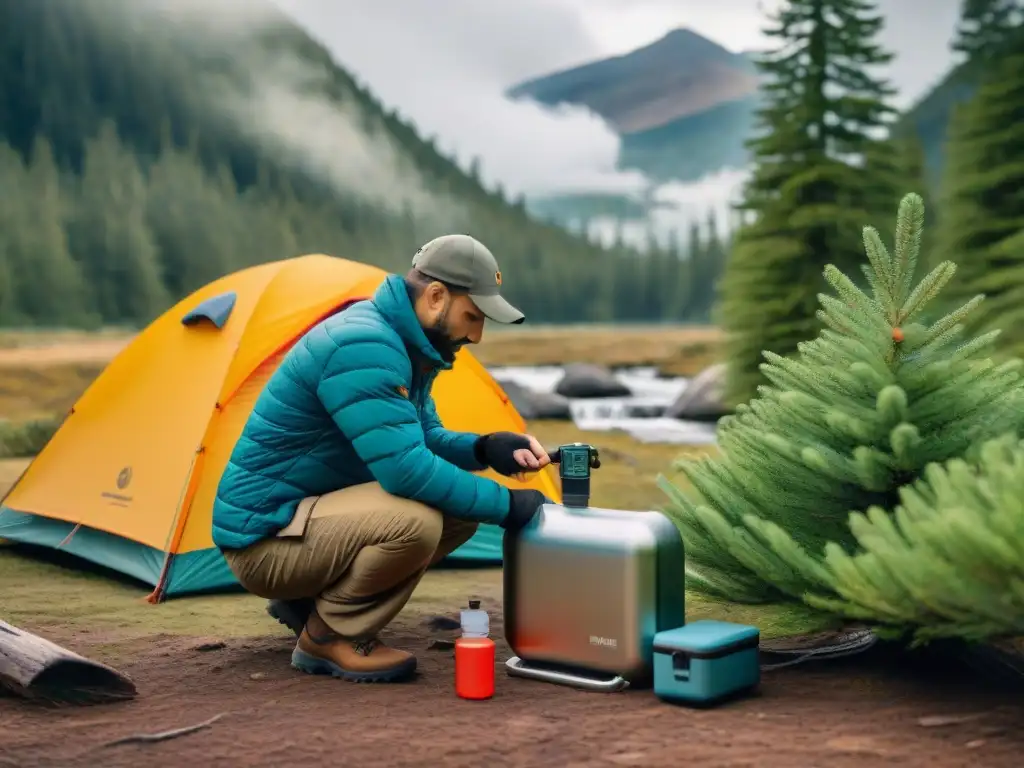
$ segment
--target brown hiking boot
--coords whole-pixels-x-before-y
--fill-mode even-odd
[[[294,649],[291,662],[293,667],[310,674],[325,674],[355,682],[394,682],[410,677],[416,669],[417,659],[410,653],[389,647],[376,639],[357,641],[345,638],[331,631],[315,611],[310,615]]]

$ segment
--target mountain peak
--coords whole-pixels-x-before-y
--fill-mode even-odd
[[[731,62],[739,57],[718,43],[687,27],[680,27],[671,30],[652,42],[633,51],[614,58],[626,62],[648,62],[654,66],[660,66],[705,61]]]
[[[586,107],[606,120],[621,134],[650,129],[686,115],[702,111],[724,102],[746,97],[755,91],[757,83],[749,59],[729,51],[717,43],[685,26],[667,32],[657,40],[626,54],[607,58],[523,82],[506,92],[513,99],[526,98],[545,105],[574,104]]]
[[[706,43],[718,47],[723,47],[706,37],[687,27],[678,27],[667,32],[660,38],[650,45],[667,44],[680,44],[691,42]]]

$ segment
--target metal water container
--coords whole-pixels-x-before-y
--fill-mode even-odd
[[[629,685],[647,687],[652,683],[654,637],[657,632],[682,626],[685,620],[683,541],[677,527],[664,515],[655,511],[625,511],[588,507],[590,472],[600,466],[597,449],[586,444],[563,445],[551,458],[559,463],[564,504],[545,504],[526,528],[504,537],[504,635],[514,654],[505,664],[509,674],[600,691],[617,691]]]

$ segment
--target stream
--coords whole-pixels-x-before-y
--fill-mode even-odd
[[[617,371],[613,375],[633,393],[630,397],[569,399],[572,420],[579,429],[589,431],[603,431],[622,430],[640,442],[696,445],[713,444],[715,440],[715,424],[670,418],[659,415],[685,391],[690,380],[680,377],[660,377],[656,368],[639,367]],[[489,372],[499,383],[514,382],[524,388],[537,392],[552,393],[563,375],[562,366],[492,367]]]

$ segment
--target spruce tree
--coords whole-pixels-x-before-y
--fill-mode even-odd
[[[1024,21],[1024,0],[962,0],[960,16],[953,45],[953,50],[966,56],[968,65],[976,70],[983,70],[993,63],[997,62],[1019,42],[1018,37],[1021,25]]]
[[[934,259],[935,250],[932,246],[933,223],[937,220],[933,178],[929,172],[924,144],[916,132],[912,132],[907,135],[893,140],[895,151],[900,160],[897,172],[900,178],[900,182],[921,195],[926,207],[926,212],[922,236],[921,251],[924,256]],[[922,264],[927,272],[939,262],[934,262]]]
[[[232,271],[232,261],[237,244],[238,229],[232,226],[233,200],[226,199],[192,154],[166,145],[159,158],[151,167],[148,174],[145,215],[146,224],[158,249],[162,281],[172,300],[178,300],[206,284]]]
[[[963,323],[982,301],[981,295],[931,323],[921,322],[928,305],[954,276],[955,265],[945,261],[914,285],[924,218],[921,196],[910,194],[901,201],[892,256],[873,227],[864,228],[863,239],[869,263],[862,265],[869,289],[860,288],[833,264],[823,274],[835,294],[819,296],[819,320],[826,326],[815,339],[800,343],[793,359],[766,350],[762,370],[768,382],[755,398],[719,423],[719,455],[677,465],[693,486],[685,491],[659,479],[671,502],[665,510],[678,524],[685,541],[690,586],[707,593],[735,601],[794,600],[835,597],[831,576],[821,561],[827,543],[851,552],[857,545],[848,523],[849,513],[876,507],[891,511],[899,502],[899,488],[920,478],[926,465],[962,456],[975,444],[1024,423],[1018,360],[998,365],[984,357],[997,331],[962,342]]]
[[[861,0],[793,0],[776,13],[766,34],[778,44],[757,63],[767,81],[763,88],[764,107],[759,111],[758,136],[748,142],[756,165],[740,205],[750,221],[739,229],[721,283],[716,319],[726,336],[724,351],[727,364],[726,399],[731,405],[749,399],[763,380],[757,368],[763,350],[790,356],[800,340],[813,336],[817,329],[815,296],[823,287],[821,272],[828,259],[844,270],[860,261],[855,240],[864,221],[877,221],[883,210],[888,217],[899,197],[888,176],[879,175],[863,157],[877,151],[875,135],[889,123],[894,111],[887,101],[893,92],[885,80],[868,75],[870,68],[887,63],[892,57],[873,42],[884,23],[872,3]]]
[[[706,217],[705,232],[700,261],[700,285],[698,316],[702,318],[711,318],[717,299],[720,281],[727,260],[726,253],[726,247],[722,239],[718,224],[717,216],[714,209],[710,209]]]
[[[950,297],[953,301],[981,291],[990,298],[972,319],[971,330],[980,331],[997,327],[1006,331],[1001,344],[1006,353],[1017,354],[1024,352],[1024,174],[1024,26],[1018,26],[1016,35],[1019,45],[1004,45],[1003,52],[997,58],[991,51],[983,53],[986,64],[985,76],[974,98],[956,111],[951,122],[943,186],[939,235],[940,257],[958,258],[962,275]],[[1003,28],[1000,34],[1007,38],[1011,33]]]
[[[26,210],[23,224],[30,227],[22,244],[25,249],[23,256],[29,267],[27,275],[18,289],[25,314],[44,326],[95,326],[100,318],[86,311],[88,286],[84,282],[81,265],[72,258],[64,228],[67,202],[61,187],[60,174],[48,142],[38,137],[34,144],[30,163],[26,169],[25,182],[20,188],[26,197],[21,201],[32,210]]]
[[[830,544],[825,565],[838,598],[809,600],[816,607],[854,619],[868,619],[880,626],[880,634],[900,635],[912,633],[916,642],[951,637],[972,641],[1024,634],[1024,529],[1024,444],[1017,435],[1009,434],[980,445],[976,459],[959,458],[927,467],[921,480],[900,490],[901,502],[893,515],[878,506],[851,516],[850,526],[861,550],[855,556]]]
[[[689,226],[686,252],[689,276],[691,282],[688,296],[687,315],[690,320],[701,323],[706,322],[708,308],[712,305],[705,295],[705,291],[707,271],[707,248],[698,221],[691,221]]]
[[[685,322],[690,316],[691,296],[693,292],[693,275],[692,264],[686,256],[680,238],[678,230],[673,229],[669,235],[668,254],[673,263],[673,268],[671,282],[666,281],[665,289],[667,293],[665,319],[677,322]]]
[[[73,253],[83,268],[83,274],[91,289],[96,308],[104,321],[114,324],[145,325],[168,306],[168,297],[160,275],[157,248],[145,221],[145,179],[138,166],[136,157],[121,144],[115,127],[109,123],[104,125],[96,137],[87,141],[82,174],[79,181],[77,203],[70,217],[69,242]]]
[[[18,318],[14,285],[14,280],[12,276],[11,261],[8,253],[9,245],[4,239],[0,237],[0,326],[17,324]]]
[[[11,193],[0,193],[0,246],[6,266],[9,295],[3,321],[11,324],[36,325],[53,327],[87,325],[89,319],[83,309],[86,290],[78,264],[71,257],[63,229],[64,199],[60,189],[58,172],[46,141],[36,141],[31,164],[26,167],[18,154],[5,144],[0,143],[0,178]]]

